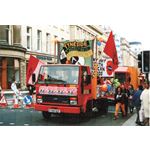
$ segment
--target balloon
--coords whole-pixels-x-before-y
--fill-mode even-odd
[[[101,86],[101,91],[102,91],[106,92],[107,90],[107,85],[105,84]]]
[[[117,78],[116,80],[115,78],[114,83],[114,87],[116,88],[120,86],[120,83]]]
[[[102,37],[98,36],[97,39],[98,40],[101,42],[103,42],[104,41]]]
[[[101,42],[99,41],[97,41],[97,45],[100,46],[101,46]]]
[[[108,92],[110,92],[112,88],[112,87],[109,83],[107,86]]]
[[[99,41],[103,42],[103,38],[99,38]]]

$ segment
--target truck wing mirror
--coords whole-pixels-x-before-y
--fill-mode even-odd
[[[36,75],[34,74],[32,74],[32,82],[35,82],[36,80]]]

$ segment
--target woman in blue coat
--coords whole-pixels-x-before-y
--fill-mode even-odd
[[[141,125],[141,123],[139,119],[139,113],[141,105],[141,103],[140,96],[143,90],[143,86],[141,84],[138,88],[138,90],[134,93],[132,101],[134,106],[135,106],[137,114],[136,123],[136,124]]]

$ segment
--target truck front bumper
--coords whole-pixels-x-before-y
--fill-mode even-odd
[[[76,114],[80,114],[81,110],[81,108],[76,106],[63,106],[49,105],[35,104],[35,110],[41,111],[45,111],[55,113],[61,113]]]

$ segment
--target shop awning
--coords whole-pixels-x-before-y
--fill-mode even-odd
[[[128,72],[128,67],[119,67],[114,71],[117,72]]]

